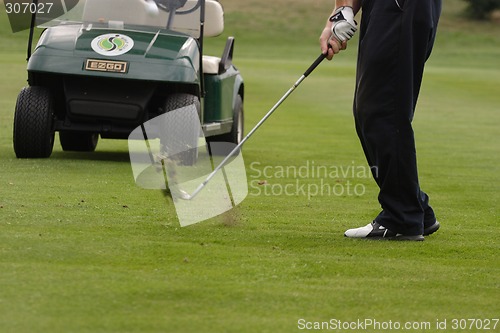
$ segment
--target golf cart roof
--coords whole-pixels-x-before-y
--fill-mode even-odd
[[[212,0],[80,0],[76,6],[61,16],[54,19],[41,15],[37,17],[37,26],[45,28],[59,25],[80,24],[86,24],[86,28],[103,28],[143,30],[147,31],[165,29],[174,31],[189,35],[195,38],[200,38],[202,26],[205,36],[216,36],[222,33],[224,26],[222,7],[218,1]]]

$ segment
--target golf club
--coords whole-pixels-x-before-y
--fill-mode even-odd
[[[188,194],[188,193],[180,189],[176,191],[176,195],[180,198],[184,200],[192,200],[207,184],[226,164],[232,156],[238,152],[242,146],[257,130],[275,111],[292,93],[314,70],[326,57],[326,54],[321,54],[314,62],[294,84],[254,127],[241,141],[223,160],[207,177],[195,190],[192,194]]]

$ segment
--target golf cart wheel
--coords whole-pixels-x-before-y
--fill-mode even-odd
[[[85,133],[73,132],[61,131],[59,133],[59,137],[62,148],[65,151],[90,152],[96,151],[95,150],[100,136],[96,133]]]
[[[31,86],[23,88],[18,97],[15,109],[13,139],[15,155],[19,158],[47,158],[51,155],[53,148],[54,140],[52,98],[48,89],[44,87]]]
[[[232,127],[231,132],[227,134],[224,141],[233,143],[237,145],[242,141],[244,133],[244,116],[243,101],[241,95],[237,95],[233,112],[233,123]]]
[[[164,109],[166,113],[171,112],[179,112],[173,117],[168,118],[175,123],[165,125],[170,130],[166,135],[162,135],[161,141],[162,149],[166,150],[166,154],[183,165],[192,165],[196,163],[198,156],[198,142],[201,132],[200,120],[201,110],[200,99],[195,95],[184,93],[176,93],[167,97]],[[183,109],[192,106],[194,107],[196,111],[195,119],[193,119],[193,113],[188,112],[188,109]],[[169,140],[162,140],[167,137]]]

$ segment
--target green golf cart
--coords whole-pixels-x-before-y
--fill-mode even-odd
[[[173,110],[192,105],[196,107],[204,136],[209,140],[239,143],[243,134],[243,114],[244,84],[241,75],[232,63],[234,39],[230,36],[220,57],[203,55],[203,38],[220,35],[224,29],[223,9],[218,1],[208,0],[80,0],[76,6],[61,17],[50,21],[41,17],[33,17],[31,32],[43,21],[43,31],[35,48],[28,42],[28,86],[22,89],[18,97],[15,111],[13,140],[15,153],[18,158],[48,158],[53,150],[55,131],[59,132],[60,143],[64,151],[94,151],[99,139],[126,139],[133,130],[149,120]]]

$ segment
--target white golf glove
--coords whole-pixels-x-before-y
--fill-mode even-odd
[[[328,20],[333,23],[332,28],[332,35],[340,42],[348,41],[352,38],[357,30],[357,24],[354,19],[354,15],[352,7],[344,6],[336,9],[332,16]]]

